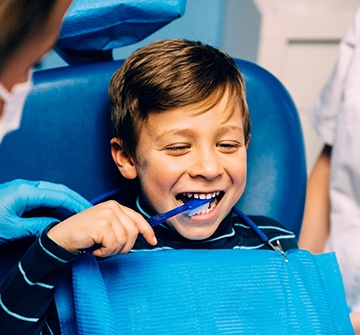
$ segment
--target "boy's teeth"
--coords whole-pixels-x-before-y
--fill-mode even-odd
[[[205,199],[210,199],[215,197],[220,194],[220,191],[216,192],[210,193],[184,193],[184,196],[187,196],[188,198]]]
[[[199,207],[191,210],[189,210],[185,213],[189,216],[199,215],[203,215],[209,213],[214,207],[215,206],[208,207],[208,204],[206,204],[204,205]]]
[[[186,211],[187,216],[199,215],[203,215],[208,213],[215,207],[218,202],[216,197],[222,192],[218,191],[215,191],[217,192],[209,193],[183,193],[183,196],[188,198],[190,199],[194,198],[195,199],[212,199],[212,201],[194,209]]]
[[[211,203],[207,203],[201,206],[191,210],[189,210],[185,213],[189,216],[199,215],[203,215],[209,213],[216,205],[218,201],[216,200],[216,196],[220,194],[220,190],[216,192],[210,193],[187,193],[183,195],[186,195],[190,198],[201,199],[213,199]]]

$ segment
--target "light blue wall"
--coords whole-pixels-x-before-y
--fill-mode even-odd
[[[114,50],[114,59],[120,59],[125,58],[134,50],[155,40],[169,38],[185,38],[193,40],[199,40],[205,43],[218,47],[222,47],[222,37],[224,26],[224,13],[227,0],[187,0],[185,13],[181,18],[174,21],[169,24],[145,39],[135,44]],[[52,52],[41,62],[41,68],[48,68],[68,65],[54,52]]]
[[[172,22],[155,33],[151,35],[142,41],[136,44],[118,49],[114,54],[114,58],[123,58],[129,55],[130,52],[155,40],[171,38],[186,38],[192,40],[199,40],[206,43],[220,48],[222,31],[222,23],[224,0],[187,0],[186,10],[184,16]]]

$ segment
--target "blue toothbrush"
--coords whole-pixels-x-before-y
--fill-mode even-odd
[[[157,214],[147,219],[147,220],[151,227],[153,227],[164,222],[170,218],[179,214],[186,211],[195,209],[196,208],[203,206],[207,204],[213,200],[213,198],[205,199],[199,199],[193,198],[182,205],[166,212]]]

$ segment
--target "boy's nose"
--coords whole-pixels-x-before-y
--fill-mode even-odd
[[[190,168],[188,172],[190,176],[194,178],[199,177],[209,180],[215,179],[223,173],[223,168],[220,159],[215,151],[203,151],[201,152],[194,153],[194,158],[193,163]]]

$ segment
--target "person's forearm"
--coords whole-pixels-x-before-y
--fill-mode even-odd
[[[360,335],[360,312],[352,312],[350,315],[352,325],[354,329],[354,331],[356,335]]]
[[[305,209],[303,222],[299,242],[299,248],[306,249],[314,253],[320,253],[324,251],[324,248],[329,235],[330,227],[330,195],[329,197],[330,178],[331,147],[326,145],[325,146],[314,167],[308,179]]]

